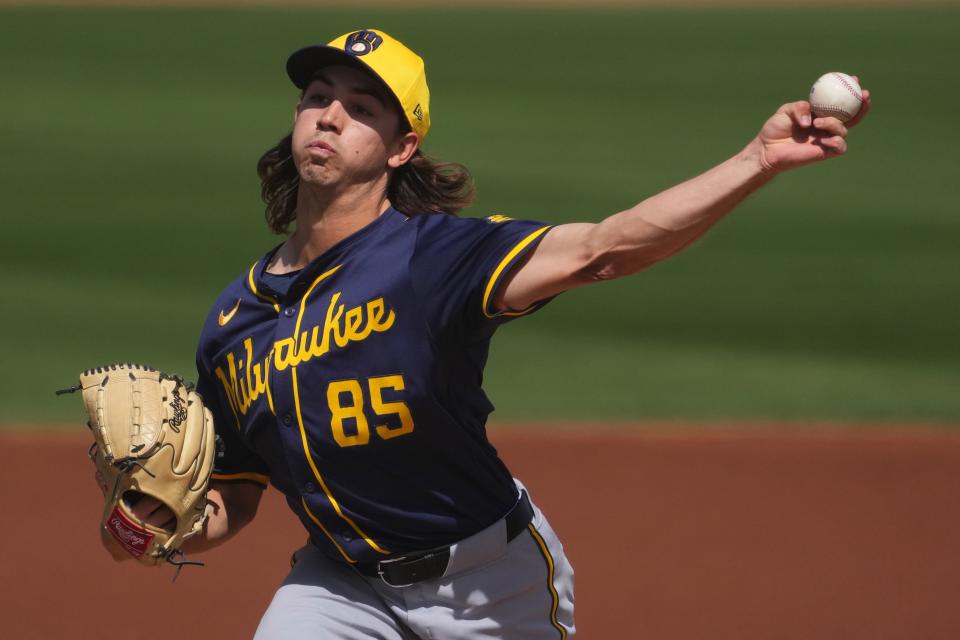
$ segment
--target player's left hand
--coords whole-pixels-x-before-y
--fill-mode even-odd
[[[87,452],[95,465],[95,479],[105,499],[101,520],[101,536],[111,554],[118,559],[121,550],[149,567],[166,562],[177,565],[195,562],[182,560],[182,543],[202,531],[207,518],[207,493],[216,451],[216,444],[212,415],[192,386],[180,379],[140,365],[114,364],[81,372],[78,385],[59,393],[81,391],[94,443]]]
[[[863,120],[871,106],[870,91],[862,90],[863,101],[860,111],[853,119],[845,123],[834,117],[813,117],[809,101],[799,101],[783,105],[765,124],[751,145],[758,154],[760,162],[765,171],[776,173],[844,154],[847,150],[846,136],[849,130]]]

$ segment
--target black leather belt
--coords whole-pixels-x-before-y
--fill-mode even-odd
[[[386,585],[394,587],[405,587],[422,581],[441,577],[446,570],[450,559],[450,545],[423,551],[397,556],[374,562],[355,564],[355,568],[362,574],[369,577],[379,577]],[[527,527],[533,516],[533,509],[525,491],[521,491],[521,495],[517,503],[505,517],[507,542],[513,540]]]

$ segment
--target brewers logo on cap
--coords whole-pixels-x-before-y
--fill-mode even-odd
[[[374,31],[366,30],[360,30],[349,35],[345,44],[344,51],[355,56],[363,56],[377,49],[383,43],[383,38]]]

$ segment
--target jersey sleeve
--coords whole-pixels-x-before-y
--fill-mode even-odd
[[[226,403],[218,381],[211,376],[198,349],[197,362],[198,377],[197,392],[202,397],[206,407],[211,411],[218,443],[218,449],[211,478],[215,481],[238,482],[252,482],[265,487],[269,484],[269,471],[265,462],[245,445],[237,428],[235,415]]]
[[[433,325],[444,327],[460,321],[469,327],[494,327],[504,322],[536,311],[550,300],[542,300],[523,310],[497,310],[493,303],[499,288],[513,270],[539,243],[552,226],[540,222],[496,216],[481,219],[435,214],[428,217],[420,231],[411,265],[413,286]]]

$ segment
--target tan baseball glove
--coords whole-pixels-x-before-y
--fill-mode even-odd
[[[168,562],[176,565],[200,563],[182,560],[181,546],[184,540],[201,532],[205,520],[206,495],[215,455],[215,435],[211,414],[189,384],[178,378],[144,366],[129,364],[116,364],[84,371],[80,376],[80,384],[66,391],[80,390],[94,440],[89,452],[96,466],[105,498],[101,524],[129,554],[149,567]],[[131,508],[142,496],[150,496],[168,507],[175,517],[162,528],[145,522]]]

